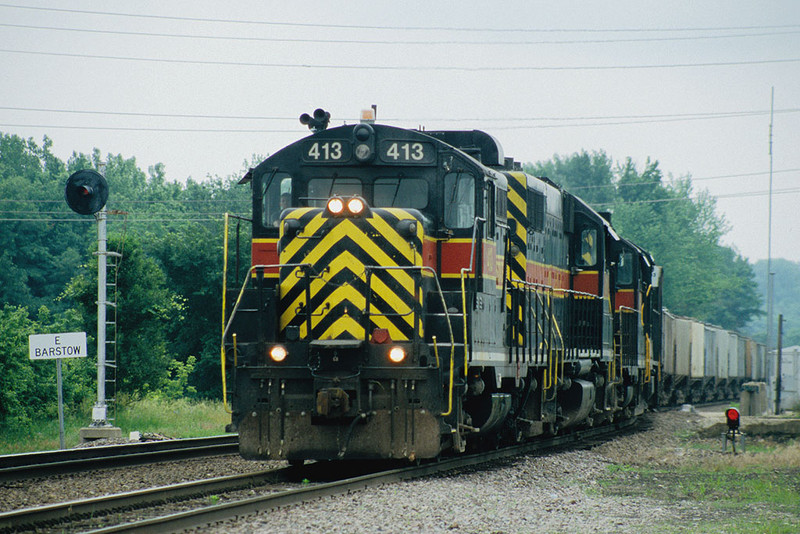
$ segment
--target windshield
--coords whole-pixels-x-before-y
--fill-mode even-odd
[[[419,209],[423,209],[427,207],[428,203],[428,185],[426,180],[419,178],[405,178],[396,177],[392,178],[377,178],[374,182],[374,207],[399,207]]]
[[[262,204],[263,225],[269,227],[278,227],[279,225],[281,212],[292,205],[292,179],[287,173],[276,173],[275,174],[266,176],[264,186]]]
[[[447,173],[444,178],[444,222],[447,227],[455,229],[471,228],[474,224],[475,212],[475,181],[472,175],[461,172]]]
[[[315,207],[324,207],[328,199],[334,196],[362,196],[362,184],[359,179],[350,177],[334,177],[332,178],[316,178],[309,181],[307,198],[308,206]]]

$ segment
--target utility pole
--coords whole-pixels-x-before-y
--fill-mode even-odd
[[[768,356],[772,348],[773,302],[773,294],[774,274],[771,267],[772,259],[771,253],[772,221],[772,203],[773,181],[773,123],[774,101],[774,87],[771,88],[771,106],[769,130],[769,180],[768,213],[768,253],[767,276],[767,311],[766,348]]]
[[[775,415],[780,415],[781,410],[780,407],[780,400],[782,384],[781,376],[782,368],[782,341],[783,319],[783,315],[780,313],[778,320],[777,354],[776,392]]]

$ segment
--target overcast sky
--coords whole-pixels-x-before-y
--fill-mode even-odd
[[[320,106],[331,112],[333,125],[357,120],[360,109],[378,105],[378,123],[433,129],[483,129],[499,139],[507,155],[526,163],[582,151],[602,150],[619,162],[630,156],[641,169],[648,157],[658,161],[666,176],[692,176],[696,190],[708,189],[731,228],[724,240],[753,262],[767,257],[770,95],[774,86],[772,258],[800,259],[800,1],[649,1],[451,2],[374,0],[339,2],[123,2],[77,1],[56,4],[39,0],[0,3],[0,131],[36,139],[49,135],[59,158],[94,149],[135,158],[142,169],[162,161],[169,180],[238,174],[254,154],[267,155],[309,132],[296,118]]]

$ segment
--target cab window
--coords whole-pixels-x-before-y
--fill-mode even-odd
[[[337,177],[330,178],[319,178],[311,179],[308,184],[308,206],[315,207],[324,207],[328,199],[334,196],[341,196],[346,197],[353,196],[362,196],[362,184],[359,179],[350,177]]]
[[[263,224],[267,227],[276,227],[279,225],[281,212],[285,209],[292,206],[292,179],[287,173],[277,173],[266,177],[266,181],[263,185],[262,198],[263,205],[262,206]]]
[[[581,233],[580,240],[580,248],[577,260],[576,261],[576,265],[580,267],[587,267],[595,265],[597,262],[597,230],[592,228],[584,228]]]
[[[423,209],[427,207],[428,203],[428,185],[426,180],[419,178],[406,178],[397,177],[393,178],[378,178],[374,181],[373,190],[374,200],[373,202],[375,207],[401,207],[417,209]]]
[[[633,282],[633,271],[632,254],[629,252],[620,252],[617,272],[617,286],[630,286]]]
[[[452,229],[459,229],[470,228],[474,225],[475,211],[475,180],[472,175],[461,172],[453,172],[445,175],[444,180],[444,225]]]

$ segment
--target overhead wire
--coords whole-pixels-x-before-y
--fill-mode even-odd
[[[591,71],[665,69],[674,68],[700,68],[778,64],[788,64],[800,62],[800,58],[785,58],[739,61],[719,61],[713,62],[634,65],[527,66],[523,65],[507,66],[477,65],[473,66],[437,65],[430,66],[418,65],[367,65],[358,63],[348,64],[277,63],[269,62],[207,60],[176,58],[163,58],[73,53],[7,49],[3,48],[0,52],[16,54],[74,58],[173,64],[184,64],[210,66],[223,66],[296,69],[351,70],[447,72],[512,72],[529,71],[533,72],[554,71]]]
[[[67,32],[86,34],[189,39],[220,41],[320,44],[392,45],[474,45],[478,46],[563,45],[588,44],[683,41],[700,40],[731,39],[758,37],[772,37],[797,34],[800,30],[774,31],[757,33],[661,37],[594,39],[544,40],[448,40],[426,39],[421,40],[353,39],[341,39],[298,37],[275,37],[232,35],[227,36],[206,34],[200,35],[145,31],[130,31],[88,28],[45,26],[26,24],[0,23],[0,27],[46,31]]]
[[[726,31],[730,31],[800,28],[799,24],[707,27],[681,28],[507,28],[442,26],[407,26],[385,25],[342,24],[299,22],[265,21],[249,19],[230,19],[148,14],[140,13],[124,13],[94,10],[87,10],[11,4],[1,3],[0,7],[14,9],[77,14],[178,21],[285,27],[351,29],[370,30],[435,31],[508,33],[561,33],[566,32],[583,33],[631,32],[635,33],[650,32]]]
[[[388,117],[382,120],[395,122],[400,121],[463,122],[473,123],[478,122],[507,122],[552,121],[605,120],[650,119],[719,118],[759,115],[793,113],[799,112],[800,108],[780,108],[776,109],[749,110],[666,114],[622,115],[607,115],[603,116],[593,115],[567,117],[559,116],[473,117],[429,117],[425,118],[415,117]],[[51,113],[126,116],[153,118],[230,119],[237,120],[297,120],[296,116],[225,115],[178,113],[139,112],[119,111],[31,107],[0,105],[1,110]],[[358,121],[356,117],[341,119],[345,121]]]
[[[654,115],[628,116],[620,116],[621,120],[603,120],[599,117],[564,117],[560,118],[550,117],[467,119],[431,118],[429,123],[446,122],[469,122],[474,125],[495,122],[505,123],[512,122],[527,122],[519,125],[495,125],[482,127],[497,130],[542,129],[631,125],[708,120],[761,116],[768,115],[770,110],[754,111],[663,115]],[[13,128],[35,128],[89,130],[160,132],[207,133],[296,133],[298,129],[252,128],[241,128],[153,127],[46,124],[36,123],[7,123],[0,123],[0,127]],[[0,106],[0,109],[17,111],[88,114],[106,114],[112,116],[131,116],[157,118],[179,118],[245,120],[272,120],[293,121],[297,119],[285,117],[270,117],[252,118],[248,117],[180,114],[80,111]],[[775,110],[774,113],[800,113],[800,108],[788,108],[781,110]],[[412,122],[417,119],[387,118],[386,122]],[[535,124],[539,122],[553,122],[561,120],[565,124]],[[358,119],[342,119],[346,122],[356,122]],[[592,122],[575,123],[579,120],[584,120]],[[616,118],[610,115],[609,119]]]

